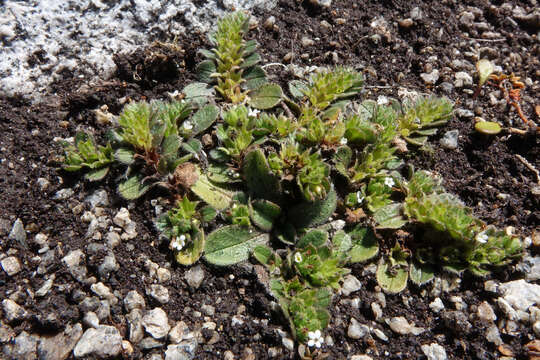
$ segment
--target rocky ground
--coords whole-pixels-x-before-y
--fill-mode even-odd
[[[204,32],[215,22],[214,16],[234,7],[251,7],[250,2],[215,1],[104,1],[32,2],[0,1],[0,39],[3,45],[0,72],[0,186],[0,290],[2,300],[0,323],[1,359],[123,358],[146,359],[294,359],[296,352],[285,323],[275,314],[273,300],[258,280],[260,268],[250,263],[224,269],[201,264],[188,268],[177,266],[166,246],[160,242],[153,221],[167,204],[164,198],[127,203],[117,196],[113,179],[95,185],[57,171],[62,150],[58,142],[82,129],[100,133],[106,128],[96,108],[117,114],[128,99],[163,98],[193,80],[198,48],[208,47]],[[483,279],[440,273],[433,282],[421,288],[411,286],[399,295],[384,294],[375,283],[374,264],[355,265],[332,304],[332,323],[325,331],[322,352],[330,359],[531,359],[540,358],[540,175],[540,142],[536,132],[511,133],[506,130],[494,137],[483,137],[473,131],[478,116],[508,127],[525,129],[519,116],[509,108],[500,90],[487,84],[478,99],[472,97],[476,81],[474,63],[480,58],[490,58],[504,73],[520,75],[524,85],[520,102],[527,118],[540,124],[536,108],[540,94],[539,7],[537,1],[364,1],[348,0],[311,2],[277,1],[274,8],[253,7],[254,28],[249,35],[259,40],[261,53],[270,75],[279,83],[303,76],[312,67],[346,63],[364,72],[366,80],[365,98],[402,97],[411,91],[449,96],[455,103],[455,118],[431,140],[432,152],[410,151],[405,158],[416,166],[442,174],[446,188],[459,196],[485,220],[520,236],[525,245],[524,259]]]

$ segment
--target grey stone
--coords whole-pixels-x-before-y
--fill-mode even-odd
[[[66,200],[70,198],[74,195],[74,193],[73,189],[69,188],[64,188],[66,189],[62,189],[56,192],[54,196],[54,199],[59,200]]]
[[[179,321],[170,331],[168,335],[169,341],[174,344],[179,344],[182,340],[187,338],[190,332],[188,327],[183,321]]]
[[[461,118],[467,119],[471,119],[474,117],[474,113],[473,111],[461,108],[457,108],[455,112],[458,117]]]
[[[428,360],[445,360],[447,359],[447,355],[445,349],[437,343],[433,343],[431,344],[422,345],[421,348],[424,354],[426,355]]]
[[[12,276],[17,274],[17,273],[21,271],[21,265],[18,259],[19,258],[13,257],[15,256],[11,256],[5,258],[0,261],[0,265],[5,272],[6,272],[8,276]]]
[[[532,328],[537,338],[540,338],[540,321],[536,321],[535,323],[534,321]]]
[[[535,256],[533,257],[527,254],[522,259],[520,263],[516,266],[517,270],[523,272],[525,275],[525,279],[530,282],[535,281],[540,279],[540,256]]]
[[[108,300],[99,300],[99,305],[96,310],[96,314],[100,321],[104,321],[110,317],[110,305]]]
[[[287,337],[283,337],[282,340],[282,344],[286,349],[290,351],[294,351],[294,341],[291,339]]]
[[[240,326],[244,324],[244,321],[242,316],[236,315],[232,317],[231,322],[231,326]]]
[[[455,77],[454,86],[457,88],[467,87],[472,85],[473,84],[473,80],[471,76],[466,72],[457,72],[456,74],[455,72]]]
[[[142,324],[146,331],[156,339],[161,339],[165,337],[168,333],[170,329],[170,325],[168,323],[168,318],[166,313],[160,308],[154,308],[145,315],[142,320]]]
[[[197,265],[197,266],[192,268],[185,273],[184,277],[189,286],[194,289],[198,289],[204,279],[205,275],[204,271],[201,266]]]
[[[352,360],[372,360],[372,358],[370,356],[366,355],[354,355],[349,359]]]
[[[489,322],[494,322],[497,318],[497,317],[493,309],[489,303],[485,301],[483,301],[478,307],[477,312],[478,318],[481,320]]]
[[[107,245],[111,248],[113,248],[120,244],[121,240],[121,238],[119,234],[117,232],[111,231],[106,234]]]
[[[371,309],[376,321],[378,321],[382,319],[383,313],[381,306],[376,302],[372,302],[371,305]]]
[[[416,7],[412,9],[410,13],[410,17],[413,18],[411,19],[417,21],[422,20],[423,16],[423,12],[422,11],[419,7]]]
[[[540,285],[529,283],[522,279],[500,284],[499,288],[502,294],[502,296],[514,309],[518,310],[527,311],[529,307],[533,306],[535,304],[540,304]]]
[[[130,342],[135,344],[139,342],[143,339],[144,333],[142,324],[143,314],[142,309],[136,308],[130,311],[126,316],[126,319],[128,324],[128,328],[129,340]]]
[[[459,22],[463,25],[467,26],[468,27],[472,25],[474,21],[475,17],[473,13],[471,12],[462,12],[459,18]]]
[[[301,42],[304,47],[308,47],[314,45],[315,41],[305,36],[304,35],[301,39]]]
[[[499,330],[496,325],[492,325],[487,329],[486,334],[486,339],[497,346],[498,346],[504,343],[503,342],[500,336],[500,334]]]
[[[99,358],[107,358],[117,356],[122,352],[122,337],[116,328],[112,326],[100,325],[97,329],[91,328],[86,330],[78,342],[73,351],[73,354],[76,358],[89,357],[93,356]]]
[[[72,326],[68,324],[64,331],[54,336],[48,337],[45,336],[41,337],[38,347],[38,355],[40,360],[63,360],[67,358],[81,337],[83,333],[81,324],[78,323]]]
[[[47,190],[50,184],[50,182],[48,179],[40,177],[41,178],[38,178],[36,182],[42,192]]]
[[[363,324],[361,324],[353,317],[350,322],[349,326],[347,330],[347,335],[349,338],[357,340],[358,339],[364,338],[369,332],[369,327]]]
[[[418,335],[426,329],[420,327],[416,327],[414,324],[410,324],[405,317],[395,317],[385,321],[391,329],[391,330],[401,335],[405,335],[409,334]]]
[[[114,217],[113,220],[114,224],[122,228],[124,228],[133,221],[130,218],[130,214],[127,208],[121,208]]]
[[[66,256],[62,258],[63,263],[68,267],[68,269],[73,267],[79,265],[81,261],[85,256],[82,250],[78,249],[76,250],[70,251]]]
[[[99,319],[95,312],[89,311],[84,315],[83,322],[87,327],[97,328],[99,325]]]
[[[314,5],[327,8],[330,8],[332,3],[332,0],[310,0],[310,2]]]
[[[215,312],[215,307],[214,307],[210,305],[205,304],[201,306],[201,311],[204,313],[209,316],[214,316]]]
[[[147,350],[155,348],[162,347],[164,344],[161,342],[151,337],[147,337],[140,341],[139,346],[143,349]]]
[[[343,283],[343,285],[341,291],[343,295],[348,296],[354,292],[360,290],[362,285],[361,284],[359,280],[354,276],[349,274],[349,275],[345,276]]]
[[[11,299],[4,299],[2,302],[3,312],[4,310],[4,316],[8,322],[15,322],[23,320],[27,316],[27,312],[20,306]]]
[[[99,296],[101,299],[105,299],[109,301],[112,305],[115,305],[118,301],[118,300],[109,288],[101,282],[94,284],[92,284],[90,288],[92,292]]]
[[[450,83],[446,82],[443,82],[439,85],[442,91],[447,94],[451,94],[454,90],[454,86]]]
[[[469,334],[472,328],[472,324],[468,321],[468,317],[464,313],[460,311],[444,311],[441,317],[447,327],[453,330],[456,334],[460,334],[465,335]]]
[[[124,306],[127,312],[129,312],[135,308],[144,309],[146,305],[144,298],[135,290],[133,290],[129,292],[128,293],[124,299]]]
[[[15,339],[12,347],[10,357],[13,359],[23,359],[28,360],[37,359],[37,352],[36,354],[38,339],[39,339],[36,335],[29,334],[25,331],[22,331]]]
[[[457,149],[458,145],[459,130],[455,129],[457,130],[451,130],[446,132],[443,137],[440,141],[441,146],[446,149],[453,150]]]
[[[162,304],[165,304],[169,302],[169,296],[168,289],[165,287],[159,284],[151,284],[147,290],[146,289],[147,294]]]
[[[55,279],[55,275],[54,274],[50,276],[48,280],[45,281],[39,289],[35,292],[35,296],[38,297],[43,297],[48,294],[52,287]]]
[[[190,360],[194,358],[198,343],[195,337],[192,337],[192,338],[182,341],[180,344],[174,345],[186,355],[186,359]]]
[[[109,253],[103,260],[98,269],[98,273],[101,279],[107,279],[110,275],[113,272],[117,271],[119,268],[119,266],[114,255],[114,253],[110,252]]]
[[[421,73],[420,76],[424,82],[424,83],[429,85],[433,85],[438,81],[439,77],[440,77],[439,72],[436,68],[429,73]]]
[[[488,292],[495,293],[499,293],[499,285],[500,285],[497,281],[493,280],[489,280],[485,282],[484,283],[484,290]]]
[[[516,311],[504,298],[500,297],[497,299],[497,303],[502,312],[506,315],[506,318],[510,320],[517,320],[519,317]]]
[[[14,331],[10,326],[6,325],[1,321],[0,322],[0,343],[6,343],[10,342],[14,339],[16,335]]]
[[[14,223],[8,236],[9,239],[17,241],[20,244],[26,249],[28,248],[26,231],[25,231],[23,222],[19,219],[17,219]]]
[[[440,298],[438,297],[437,296],[429,305],[430,309],[434,312],[437,313],[444,309],[445,308],[444,304]]]
[[[388,340],[388,336],[381,330],[376,328],[374,330],[373,328],[373,333],[376,337],[385,342],[389,341]]]
[[[164,283],[168,282],[171,278],[171,274],[169,270],[165,268],[158,268],[157,272],[156,273],[157,279],[159,283]]]
[[[109,201],[107,192],[103,189],[99,190],[97,190],[92,194],[85,199],[86,202],[90,204],[91,209],[95,208],[97,206],[107,206],[109,205]]]
[[[97,311],[98,308],[100,304],[99,298],[94,296],[90,297],[86,297],[80,302],[79,307],[80,311],[84,313],[88,312],[89,311]]]

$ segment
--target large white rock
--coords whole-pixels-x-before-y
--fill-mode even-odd
[[[540,285],[528,283],[522,279],[521,280],[511,281],[506,283],[502,283],[499,287],[499,291],[501,291],[503,298],[516,310],[526,311],[533,305],[540,304]]]
[[[113,357],[119,355],[122,350],[122,338],[118,330],[114,326],[100,325],[97,329],[91,328],[86,330],[72,352],[76,358],[90,357],[105,358]]]

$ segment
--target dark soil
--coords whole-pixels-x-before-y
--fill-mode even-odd
[[[196,51],[201,47],[210,48],[203,35],[190,34],[173,46],[155,43],[132,54],[116,54],[117,76],[92,86],[69,76],[52,87],[50,100],[36,105],[17,98],[0,98],[0,204],[0,252],[16,248],[25,269],[12,278],[0,271],[0,290],[4,299],[18,292],[18,302],[32,314],[29,320],[17,325],[17,331],[54,332],[82,319],[76,296],[79,290],[90,294],[89,286],[73,280],[59,260],[71,250],[86,247],[86,226],[72,210],[85,199],[76,196],[68,201],[50,199],[60,189],[72,186],[76,194],[86,194],[99,185],[85,183],[81,178],[59,173],[56,169],[62,151],[52,138],[72,136],[81,128],[100,133],[105,129],[95,121],[92,110],[104,105],[116,115],[128,99],[167,98],[166,93],[181,89],[195,79],[194,68],[200,58]],[[271,14],[255,13],[260,25],[249,33],[261,43],[259,52],[266,63],[281,63],[288,52],[293,54],[293,63],[303,66],[345,64],[362,70],[366,76],[365,98],[375,98],[381,94],[397,97],[398,87],[450,97],[460,107],[473,110],[476,115],[520,126],[520,119],[509,108],[490,105],[489,92],[496,89],[487,85],[478,100],[458,88],[445,94],[441,82],[453,83],[453,70],[448,66],[455,57],[455,50],[467,51],[481,34],[467,33],[459,23],[457,1],[432,2],[392,0],[376,2],[349,0],[334,1],[331,10],[323,10],[289,0],[281,2]],[[430,139],[432,151],[422,152],[412,149],[406,156],[415,167],[434,171],[442,175],[446,188],[460,197],[485,221],[501,227],[514,226],[517,233],[527,236],[540,225],[540,197],[531,193],[537,182],[535,175],[516,155],[540,170],[540,141],[537,135],[501,134],[490,138],[474,133],[474,120],[455,117],[442,131],[459,129],[459,149],[450,151],[439,147],[440,134]],[[227,349],[247,359],[246,348],[250,348],[256,359],[268,359],[268,348],[277,347],[283,359],[294,357],[283,346],[275,328],[282,325],[271,313],[270,299],[251,273],[241,266],[223,270],[210,268],[203,264],[207,276],[199,290],[192,291],[183,279],[185,268],[173,265],[172,278],[168,285],[171,301],[163,307],[171,320],[184,320],[192,330],[204,320],[193,316],[193,311],[205,304],[215,306],[219,338],[216,343],[199,345],[196,359],[220,359]],[[370,305],[375,300],[376,286],[373,274],[363,275],[364,266],[354,266],[352,273],[363,282],[363,289],[349,298],[360,297],[360,308],[353,308],[345,297],[334,299],[332,322],[327,332],[334,339],[334,345],[324,348],[330,359],[342,359],[368,352],[376,359],[417,359],[424,356],[419,346],[436,342],[444,346],[450,359],[497,359],[500,355],[496,347],[485,339],[486,324],[471,319],[473,328],[464,333],[450,320],[445,321],[428,308],[429,298],[424,290],[412,286],[401,294],[386,296],[385,317],[402,316],[428,330],[420,335],[397,336],[384,324],[377,324],[390,340],[354,341],[345,336],[351,315],[362,323],[374,320]],[[533,109],[538,98],[539,62],[538,40],[531,30],[507,21],[508,16],[486,1],[459,1],[459,9],[471,5],[483,10],[478,21],[486,21],[505,40],[494,42],[480,42],[480,46],[492,48],[497,61],[507,73],[513,72],[537,83],[522,90],[522,105],[527,118],[538,121]],[[134,248],[123,242],[114,250],[121,269],[111,275],[108,283],[124,295],[132,288],[145,295],[144,256],[159,264],[174,263],[168,250],[159,246],[152,221],[153,209],[147,198],[137,202],[130,210],[139,234]],[[53,244],[55,257],[47,267],[47,274],[56,273],[55,287],[46,299],[34,299],[24,289],[39,288],[45,276],[35,273],[37,248],[25,249],[6,239],[11,225],[18,217],[22,220],[31,238],[38,232],[46,233]],[[471,312],[482,300],[493,300],[493,295],[483,291],[483,279],[464,277],[460,290],[440,295],[447,308],[452,308],[449,296],[461,296]],[[523,345],[533,338],[530,327],[522,326],[517,336],[501,335],[519,360],[527,358]],[[431,65],[442,73],[436,86],[426,86],[420,77],[430,56],[437,56]],[[376,32],[369,24],[381,15],[388,21],[389,37],[381,36],[376,45],[370,37]],[[408,29],[400,28],[396,22],[406,17],[418,5],[424,16]],[[283,84],[294,77],[280,65],[267,68],[274,80]],[[121,306],[112,307],[110,323],[125,331]],[[104,183],[115,208],[128,205],[115,194],[114,183]],[[521,277],[510,267],[492,277],[504,281]],[[231,327],[230,317],[238,312],[243,304],[244,326]],[[276,19],[274,30],[267,30],[262,24],[272,14]],[[89,272],[96,271],[99,255],[87,259]],[[49,178],[51,185],[41,192],[37,178]],[[305,49],[300,41],[304,35],[316,41]],[[159,306],[146,296],[147,307]],[[144,354],[136,350],[133,358],[142,358]],[[331,25],[330,29],[321,24],[322,20]]]

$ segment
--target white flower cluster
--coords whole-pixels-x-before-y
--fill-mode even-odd
[[[258,117],[258,115],[260,112],[259,110],[255,109],[250,109],[248,113],[248,116],[251,117]]]
[[[185,121],[183,124],[183,128],[187,130],[192,130],[193,128],[193,123],[189,121]]]
[[[384,184],[389,187],[391,187],[395,185],[395,184],[394,180],[390,177],[386,177],[384,181]]]
[[[294,261],[297,263],[299,263],[303,261],[303,260],[302,256],[300,252],[296,252],[294,255]]]
[[[356,195],[357,201],[358,204],[362,204],[362,203],[364,200],[364,196],[363,196],[361,191],[357,191]]]
[[[478,233],[475,238],[479,243],[485,243],[487,242],[489,237],[488,236],[485,232],[486,231],[481,231],[483,232]]]
[[[185,245],[186,236],[184,235],[180,235],[180,236],[173,239],[170,244],[171,249],[178,251],[182,250]]]
[[[320,348],[324,342],[323,337],[322,339],[322,334],[320,330],[317,330],[313,332],[309,332],[308,335],[309,340],[308,341],[308,346],[311,347],[315,346],[316,348]]]

